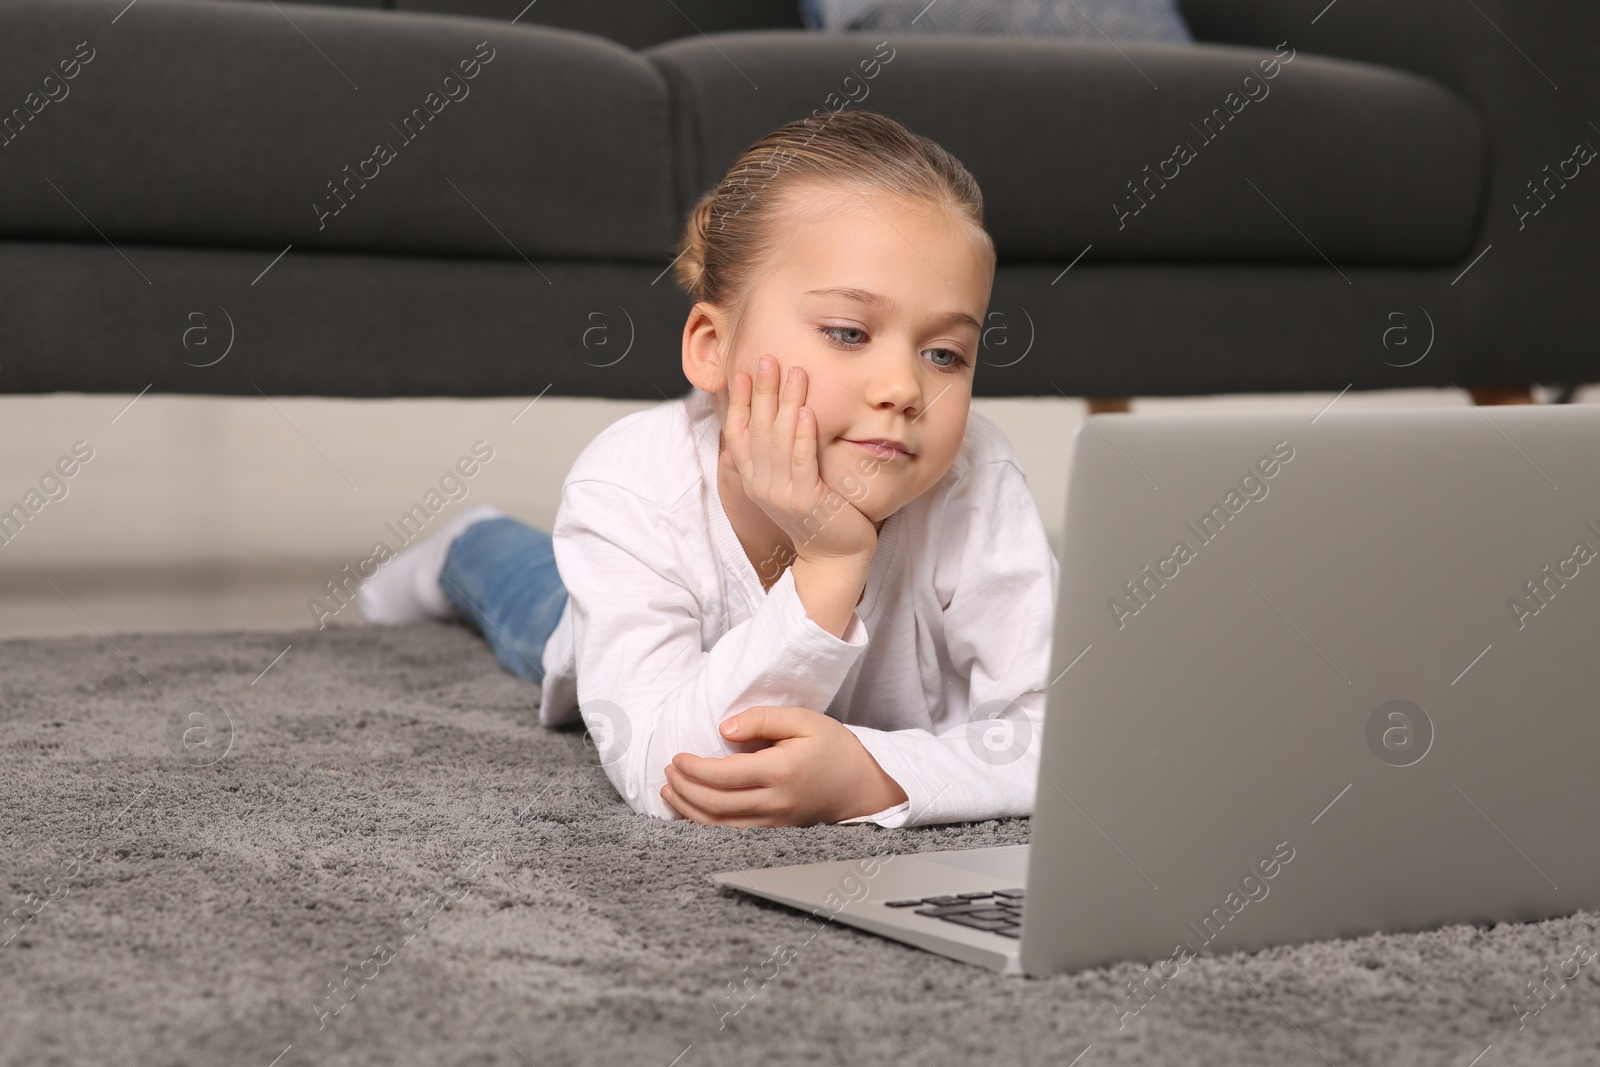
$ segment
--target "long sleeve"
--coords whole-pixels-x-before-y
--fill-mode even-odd
[[[691,550],[675,515],[627,488],[599,479],[568,481],[553,533],[558,568],[570,595],[579,710],[597,744],[597,754],[615,788],[634,811],[668,819],[679,817],[659,795],[666,765],[680,751],[716,758],[751,747],[727,742],[717,730],[722,720],[753,705],[784,705],[827,709],[850,669],[867,647],[866,627],[856,614],[841,639],[818,626],[807,614],[788,571],[771,588],[751,617],[725,631],[707,652],[706,614],[727,609],[701,602],[695,590],[709,587],[705,577],[718,563]]]
[[[935,585],[940,592],[951,668],[944,680],[950,691],[948,706],[933,729],[883,729],[847,724],[886,772],[899,783],[909,799],[906,803],[853,821],[896,827],[1031,815],[1035,798],[1059,569],[1021,468],[1008,459],[975,466],[948,499],[941,521]]]

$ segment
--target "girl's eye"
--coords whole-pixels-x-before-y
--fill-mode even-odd
[[[853,341],[838,337],[838,333],[852,333],[864,336],[865,331],[854,327],[826,326],[819,328],[819,332],[833,339],[848,345],[860,344],[860,341]]]
[[[931,352],[943,353],[951,357],[951,362],[941,364],[934,364],[941,369],[952,371],[958,371],[968,366],[969,361],[958,352],[950,349],[932,349]]]
[[[861,340],[851,340],[837,335],[848,334],[865,335],[865,331],[856,327],[830,326],[820,326],[817,331],[832,340],[848,346],[860,345]],[[951,372],[957,372],[969,366],[969,361],[956,350],[939,348],[927,350],[933,353],[941,353],[951,357],[949,362],[942,363],[935,361],[933,365],[939,369]]]

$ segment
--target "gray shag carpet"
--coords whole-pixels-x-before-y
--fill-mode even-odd
[[[1327,942],[1195,960],[1120,1029],[1115,1005],[1137,964],[1027,981],[1002,977],[833,923],[807,935],[790,910],[714,887],[709,871],[1027,841],[1027,819],[902,830],[865,826],[739,830],[638,817],[619,800],[579,734],[536,725],[537,688],[501,670],[483,641],[460,623],[428,623],[397,628],[15,640],[0,643],[0,782],[6,920],[0,943],[0,1063],[169,1065],[508,1064],[981,1064],[1590,1065],[1600,1063],[1600,962],[1586,966],[1533,1016],[1528,984],[1552,975],[1580,944],[1600,950],[1596,916]]]

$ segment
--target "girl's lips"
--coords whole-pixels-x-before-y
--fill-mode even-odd
[[[882,459],[892,459],[909,456],[909,453],[890,446],[851,441],[849,443],[855,444]]]

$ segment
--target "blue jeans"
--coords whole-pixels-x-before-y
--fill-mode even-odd
[[[558,573],[550,534],[506,516],[473,523],[451,545],[440,575],[440,585],[451,604],[487,638],[501,666],[522,678],[543,684],[542,654],[569,598]]]

